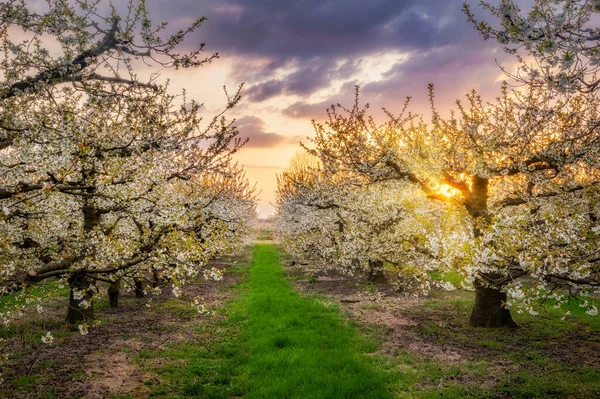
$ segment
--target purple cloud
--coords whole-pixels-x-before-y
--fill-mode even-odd
[[[218,2],[206,0],[172,0],[167,8],[158,0],[153,0],[152,6],[168,20],[178,21],[198,15],[206,15],[209,19],[198,32],[198,40],[207,42],[207,51],[218,51],[239,61],[232,76],[233,80],[246,82],[246,101],[260,102],[276,97],[293,95],[307,98],[318,90],[328,89],[334,79],[352,79],[363,58],[387,52],[411,53],[412,59],[395,67],[381,81],[366,83],[364,90],[365,94],[398,96],[414,95],[413,90],[424,91],[429,81],[452,88],[459,88],[474,75],[487,78],[499,74],[490,50],[497,47],[494,43],[484,41],[467,21],[461,10],[462,0],[289,0],[223,0]],[[303,100],[282,111],[286,115],[297,117],[313,114],[310,102]],[[337,93],[324,103],[328,105],[336,100],[346,98]],[[485,12],[479,12],[482,17],[487,17]],[[487,82],[493,87],[493,80]]]

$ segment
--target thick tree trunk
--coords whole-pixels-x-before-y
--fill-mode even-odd
[[[145,297],[144,292],[143,280],[135,279],[134,286],[135,295],[137,298],[141,298]]]
[[[68,281],[70,289],[70,293],[68,310],[66,318],[66,321],[71,324],[76,324],[81,321],[86,322],[86,321],[95,319],[94,314],[92,297],[94,293],[92,288],[90,288],[92,282],[89,277],[79,274],[73,274]],[[75,299],[75,294],[76,290],[84,296],[79,299]],[[86,301],[89,306],[85,307],[80,306],[82,301]]]
[[[495,288],[485,287],[476,282],[475,286],[476,290],[476,297],[474,306],[470,319],[470,325],[474,327],[501,327],[505,326],[512,327],[516,326],[509,310],[503,306],[506,301],[506,294]],[[474,176],[472,180],[471,194],[467,198],[465,204],[469,213],[474,219],[474,238],[482,236],[482,227],[491,221],[488,209],[488,189],[489,183],[488,179]]]
[[[470,325],[473,327],[485,327],[489,328],[504,327],[515,327],[517,326],[513,319],[509,310],[504,305],[506,301],[506,293],[500,291],[494,288],[479,286],[476,290],[475,304],[470,317]]]
[[[120,290],[121,284],[121,279],[118,279],[115,281],[109,286],[108,291],[110,307],[113,308],[118,308]]]

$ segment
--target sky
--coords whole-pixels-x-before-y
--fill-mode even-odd
[[[435,84],[437,107],[441,110],[448,110],[471,89],[479,91],[485,100],[492,101],[499,92],[500,82],[505,78],[497,63],[510,69],[515,60],[503,52],[496,42],[484,40],[467,21],[461,10],[462,0],[168,0],[147,0],[154,19],[167,21],[171,28],[183,27],[198,16],[207,16],[207,20],[187,43],[205,42],[206,53],[219,52],[219,59],[196,70],[162,72],[163,76],[170,79],[174,90],[185,88],[189,95],[205,105],[207,116],[225,104],[224,85],[231,91],[243,82],[242,101],[228,116],[235,117],[242,137],[249,137],[249,142],[235,157],[246,170],[248,177],[260,192],[259,215],[264,218],[273,214],[277,174],[284,171],[293,155],[301,150],[300,141],[310,146],[307,137],[314,135],[311,120],[325,121],[327,107],[332,104],[352,105],[355,85],[360,85],[361,102],[369,103],[376,116],[381,107],[399,112],[407,96],[411,96],[412,110],[427,112],[427,84]],[[469,0],[476,14],[486,21],[490,19],[474,0]]]

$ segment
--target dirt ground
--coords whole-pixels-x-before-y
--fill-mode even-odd
[[[143,382],[149,377],[142,375],[132,357],[140,351],[162,349],[166,343],[185,340],[205,344],[206,337],[199,336],[193,329],[219,316],[213,314],[201,315],[184,308],[184,314],[174,314],[168,310],[161,311],[162,305],[175,300],[167,286],[160,296],[154,298],[150,307],[145,306],[148,300],[135,298],[133,293],[122,293],[119,308],[104,308],[96,312],[96,317],[107,321],[92,329],[86,336],[72,331],[62,322],[64,309],[57,309],[50,318],[55,317],[55,336],[60,336],[51,345],[25,344],[18,334],[7,340],[10,358],[3,368],[4,383],[0,388],[0,398],[14,399],[27,398],[76,398],[95,399],[126,396],[130,392],[144,392]],[[230,288],[240,276],[226,273],[220,281],[199,279],[194,283],[186,286],[181,296],[183,306],[185,300],[200,296],[204,298],[208,309],[215,309],[234,296]],[[211,262],[210,266],[225,268],[233,264],[248,264],[249,253],[242,257],[224,258]]]

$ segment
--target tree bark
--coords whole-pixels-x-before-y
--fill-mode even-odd
[[[153,288],[158,288],[161,283],[161,279],[158,271],[154,269],[152,271],[153,279],[152,284]]]
[[[110,307],[113,308],[118,308],[120,290],[121,284],[121,279],[118,279],[115,281],[109,286],[108,291]]]
[[[138,279],[135,279],[134,286],[135,295],[137,298],[141,298],[145,297],[143,283],[143,281]]]
[[[472,179],[472,188],[465,201],[465,206],[469,214],[474,220],[473,232],[475,238],[480,237],[482,233],[480,226],[481,223],[489,223],[491,219],[488,208],[488,192],[489,180],[475,175]]]
[[[95,291],[95,286],[92,288],[94,281],[83,274],[74,272],[69,279],[70,295],[66,321],[71,324],[76,324],[81,321],[94,320],[93,303],[93,295]],[[92,231],[100,223],[100,213],[93,205],[93,201],[91,197],[86,197],[83,204],[82,211],[84,222],[84,236],[86,240],[86,248],[87,246],[87,239]],[[93,181],[95,174],[95,169],[87,170],[83,167],[82,172],[85,182]],[[75,289],[84,295],[82,299],[75,299],[74,295]],[[86,192],[91,194],[95,192],[95,187],[88,185]],[[80,305],[82,301],[87,301],[89,305],[86,309]],[[88,251],[87,247],[83,252],[87,255]]]
[[[506,301],[506,293],[500,291],[500,289],[492,287],[485,287],[481,283],[475,283],[476,295],[475,303],[470,318],[470,325],[474,327],[499,327],[506,326],[513,327],[517,325],[512,318],[510,311],[503,306]],[[465,202],[466,209],[474,220],[474,237],[476,238],[482,235],[481,223],[488,224],[491,220],[488,209],[488,192],[489,180],[475,175],[472,179],[472,186],[471,191]]]
[[[470,318],[469,322],[472,327],[484,327],[488,328],[507,327],[515,327],[517,326],[513,319],[509,310],[504,305],[506,301],[506,293],[502,292],[495,288],[490,288],[479,285],[476,289],[476,294],[475,303]]]
[[[67,322],[74,325],[81,321],[86,322],[86,321],[95,319],[92,298],[95,291],[90,287],[92,284],[92,280],[88,277],[84,275],[75,273],[68,280],[70,291],[68,310],[66,318]],[[75,299],[74,292],[78,291],[83,294],[83,298],[79,299]],[[80,306],[81,302],[85,300],[89,303],[89,307],[85,308]]]

